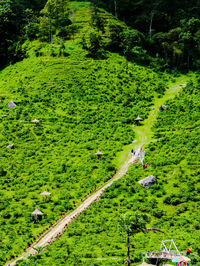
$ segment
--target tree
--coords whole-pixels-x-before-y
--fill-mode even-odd
[[[119,222],[120,224],[120,233],[125,233],[127,238],[127,256],[126,261],[129,266],[131,262],[130,257],[130,236],[137,233],[142,232],[147,232],[151,231],[156,232],[160,232],[164,233],[162,230],[154,227],[146,229],[146,224],[149,220],[148,216],[137,211],[133,213],[127,213],[121,217]]]
[[[125,56],[129,56],[131,54],[131,50],[136,46],[142,46],[142,41],[144,38],[143,34],[136,30],[132,29],[128,29],[124,31],[120,34],[121,39],[121,43],[120,46],[121,46],[123,50],[123,53]]]
[[[131,262],[130,257],[130,236],[137,233],[144,231],[145,231],[146,227],[146,222],[147,224],[148,219],[147,215],[141,214],[141,213],[137,211],[134,213],[127,213],[120,218],[120,231],[121,233],[125,233],[127,238],[127,256],[126,261],[129,266]]]
[[[118,51],[120,50],[121,36],[120,36],[123,31],[125,28],[125,26],[124,26],[120,23],[116,21],[117,22],[111,23],[113,22],[109,22],[108,26],[110,41],[108,45],[108,49],[112,51]]]
[[[0,41],[1,39],[0,48],[0,65],[5,64],[10,61],[14,61],[21,58],[21,46],[25,38],[33,39],[37,32],[37,24],[36,26],[37,19],[36,15],[40,9],[44,6],[46,0],[41,1],[37,0],[30,1],[20,0],[17,1],[13,0],[0,0]]]
[[[53,43],[53,34],[60,28],[65,27],[71,24],[71,22],[68,17],[68,12],[67,5],[66,1],[62,0],[49,0],[45,6],[45,7],[41,12],[42,16],[43,14],[43,19],[40,19],[40,22],[45,21],[48,19],[49,37],[50,44],[51,43]],[[41,28],[45,28],[47,26],[45,25],[41,25]]]
[[[91,23],[93,27],[97,28],[97,30],[103,32],[101,33],[105,33],[105,27],[106,21],[101,15],[101,13],[100,13],[96,3],[93,3],[91,15]]]
[[[94,32],[90,32],[89,37],[89,39],[87,43],[85,38],[83,38],[81,43],[83,48],[87,50],[88,52],[88,56],[89,56],[93,58],[101,58],[106,55],[104,54],[105,52],[103,48],[102,39],[100,35],[98,33]]]
[[[185,20],[181,21],[182,31],[180,34],[180,41],[183,45],[184,49],[184,54],[186,58],[187,65],[188,71],[193,62],[191,61],[193,60],[199,56],[200,52],[200,43],[199,39],[200,27],[200,20],[193,17],[187,21]]]

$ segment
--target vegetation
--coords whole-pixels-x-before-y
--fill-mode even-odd
[[[180,7],[180,1],[175,1],[173,8],[167,8],[164,1],[117,1],[85,1],[53,0],[43,1],[5,0],[0,2],[0,53],[1,67],[10,64],[0,72],[0,110],[1,114],[0,133],[1,146],[0,155],[0,264],[19,254],[64,213],[69,212],[81,203],[92,191],[112,177],[121,163],[118,153],[131,146],[135,137],[139,137],[140,130],[133,131],[134,119],[139,115],[145,120],[153,106],[158,107],[154,99],[161,99],[172,79],[171,75],[159,71],[166,69],[178,75],[177,69],[186,70],[199,68],[199,36],[200,28],[198,2],[184,1]],[[139,209],[143,217],[148,213],[151,219],[148,225],[164,229],[167,238],[174,238],[180,250],[189,247],[196,253],[200,253],[198,245],[199,241],[199,158],[199,80],[196,75],[190,83],[176,98],[167,102],[167,109],[160,113],[153,128],[154,138],[152,142],[149,123],[145,129],[148,134],[145,161],[150,166],[145,170],[138,164],[132,166],[127,176],[106,190],[104,195],[70,225],[66,233],[43,253],[17,264],[21,265],[109,265],[123,264],[126,252],[126,245],[118,230],[119,218],[130,210],[134,212]],[[141,260],[141,252],[158,248],[158,243],[163,238],[158,234],[140,232],[133,230],[135,234],[129,235],[131,258],[136,262]],[[158,183],[147,190],[139,186],[137,181],[151,174],[157,177]],[[41,221],[36,221],[31,214],[37,208],[44,213]],[[46,189],[52,195],[45,199],[39,194]],[[8,103],[12,100],[16,104],[16,108],[8,108]],[[99,159],[95,154],[99,150],[105,154]],[[100,7],[113,11],[113,16]],[[129,12],[135,15],[128,19]],[[174,16],[174,10],[178,11],[178,15]],[[152,68],[141,66],[148,65]]]
[[[82,198],[108,179],[115,173],[116,167],[112,162],[118,151],[122,150],[123,146],[131,143],[134,138],[134,133],[131,127],[135,118],[139,114],[145,118],[156,95],[155,88],[159,86],[161,80],[167,86],[167,76],[155,73],[142,67],[131,65],[126,69],[126,60],[119,56],[114,55],[105,60],[93,61],[84,57],[77,61],[73,54],[67,58],[61,58],[43,57],[28,59],[9,67],[2,71],[0,79],[1,105],[1,114],[9,116],[2,118],[1,126],[1,209],[1,257],[3,261],[21,252],[40,233],[58,218],[63,213],[74,208]],[[45,215],[40,224],[34,224],[31,220],[31,214],[37,206]],[[51,199],[46,204],[40,194],[44,189],[52,193]],[[105,155],[98,160],[95,154],[99,148]],[[11,100],[15,101],[17,108],[8,109],[8,104]],[[38,125],[31,122],[35,118],[39,120]],[[5,148],[10,144],[14,144],[14,149]],[[142,93],[145,87],[146,93]]]
[[[131,264],[130,255],[130,236],[137,233],[145,230],[146,229],[145,224],[146,226],[147,219],[148,217],[144,215],[141,215],[141,213],[136,212],[134,213],[127,213],[122,216],[119,223],[120,225],[120,229],[121,233],[125,233],[126,234],[127,242],[127,256],[126,261],[128,266],[129,265]]]
[[[36,30],[35,25],[36,20],[40,10],[45,6],[46,0],[39,1],[37,0],[28,1],[20,0],[14,1],[16,0],[0,0],[0,37],[1,41],[0,48],[0,58],[1,66],[14,60],[15,61],[21,59],[21,46],[27,36],[27,34],[30,30],[34,31]]]
[[[191,69],[198,68],[199,63],[200,47],[199,37],[200,31],[199,8],[200,2],[192,0],[178,1],[166,1],[162,0],[150,1],[145,0],[139,1],[135,1],[129,0],[125,1],[113,0],[92,0],[93,3],[113,13],[113,14],[133,28],[144,34],[144,41],[142,45],[144,50],[145,50],[152,56],[151,61],[157,61],[161,64],[165,64],[165,67],[184,69]]]
[[[101,197],[99,201],[95,203],[72,223],[62,237],[50,246],[49,246],[45,252],[19,265],[48,265],[56,263],[60,264],[64,263],[68,264],[91,265],[122,265],[124,261],[126,252],[126,240],[122,238],[118,229],[119,225],[119,217],[129,211],[138,211],[150,214],[151,220],[149,226],[157,227],[163,230],[165,234],[155,234],[152,232],[135,234],[130,236],[130,252],[131,258],[135,263],[140,261],[142,252],[154,250],[159,250],[161,239],[173,239],[180,251],[184,251],[189,247],[193,253],[200,254],[199,245],[199,192],[199,160],[198,156],[199,146],[199,123],[197,117],[199,117],[199,81],[197,77],[196,82],[188,84],[174,100],[170,100],[167,104],[167,110],[159,113],[157,120],[154,126],[154,140],[146,149],[145,163],[150,166],[146,169],[142,169],[140,163],[132,166],[127,176],[113,184]],[[152,174],[157,177],[158,182],[146,190],[136,182]],[[192,263],[193,266],[198,261],[198,257],[194,257]]]
[[[0,2],[0,36],[2,41],[0,45],[0,52],[1,66],[17,60],[23,59],[26,55],[22,46],[36,40],[44,44],[55,44],[62,47],[67,40],[81,39],[83,46],[88,51],[88,55],[95,58],[104,56],[105,51],[114,51],[126,56],[126,59],[148,65],[158,69],[175,69],[184,70],[199,69],[200,43],[200,38],[199,1],[190,0],[167,2],[163,0],[150,1],[144,0],[140,1],[98,0],[85,1],[55,0],[32,1],[16,0],[5,0]],[[84,22],[89,22],[90,28],[83,30],[83,26]],[[101,7],[113,13],[116,17],[104,11]],[[122,19],[125,23],[119,22],[117,18]]]

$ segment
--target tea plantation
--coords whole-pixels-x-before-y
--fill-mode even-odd
[[[18,254],[34,240],[42,231],[59,218],[61,214],[74,208],[84,196],[93,191],[96,187],[112,177],[117,167],[112,162],[118,151],[122,150],[123,146],[131,143],[134,138],[132,127],[135,118],[139,115],[144,118],[148,115],[154,97],[162,94],[167,86],[168,76],[163,74],[157,74],[148,69],[131,64],[127,67],[126,59],[114,54],[104,60],[94,60],[83,57],[77,61],[73,54],[67,58],[39,57],[25,60],[7,68],[0,73],[1,115],[6,116],[1,118],[0,132],[1,144],[0,156],[1,188],[1,208],[0,231],[1,245],[0,259],[4,261]],[[45,214],[41,222],[34,224],[31,214],[36,207]],[[40,194],[45,190],[53,193],[47,203]],[[99,148],[104,154],[101,159],[97,159],[96,153]],[[17,106],[14,108],[8,108],[8,104],[12,99]],[[14,149],[7,148],[9,144],[14,144]],[[39,120],[39,123],[30,122],[35,119]]]
[[[178,72],[179,67],[184,71],[198,69],[198,48],[199,20],[194,18],[182,22],[181,28],[173,29],[180,24],[171,25],[172,29],[167,36],[161,35],[153,36],[154,29],[150,29],[150,34],[128,26],[113,15],[100,8],[98,1],[36,1],[32,1],[38,7],[31,11],[31,1],[22,1],[7,0],[0,2],[1,39],[7,38],[1,43],[0,56],[1,61],[0,81],[0,266],[18,256],[63,215],[77,208],[85,198],[111,178],[125,161],[139,130],[134,133],[135,117],[140,116],[145,122],[153,107],[165,94],[166,89],[186,78]],[[192,74],[190,83],[175,98],[166,103],[167,109],[160,112],[152,129],[148,127],[146,132],[141,132],[142,137],[146,137],[148,143],[145,147],[147,169],[143,169],[139,163],[131,166],[126,176],[109,187],[103,196],[73,222],[60,239],[48,247],[45,251],[25,261],[18,261],[19,265],[123,265],[126,252],[126,240],[119,232],[119,218],[129,211],[139,210],[150,217],[148,226],[157,227],[165,231],[165,235],[150,233],[140,233],[131,237],[131,259],[136,263],[141,262],[141,252],[159,249],[161,239],[174,239],[180,250],[184,250],[188,247],[196,254],[200,254],[199,241],[200,222],[199,217],[199,126],[200,108],[199,77]],[[159,181],[148,189],[144,189],[138,184],[139,180],[153,174]],[[43,214],[39,220],[32,214],[37,207]],[[154,46],[157,37],[164,55]],[[40,194],[45,191],[52,193],[45,197]],[[191,45],[196,47],[193,53],[189,52]],[[104,154],[98,157],[96,151],[100,151]],[[168,73],[178,74],[179,79]],[[107,1],[111,4],[117,1]],[[191,263],[196,264],[195,258]]]
[[[167,102],[167,109],[159,113],[157,120],[153,127],[154,135],[154,139],[146,148],[146,152],[145,161],[148,165],[147,169],[143,169],[139,163],[132,166],[127,176],[113,184],[110,188],[108,188],[102,197],[72,223],[61,238],[50,246],[42,253],[32,258],[27,261],[19,262],[18,265],[123,265],[126,255],[126,239],[120,235],[119,228],[119,218],[126,212],[139,210],[148,214],[151,219],[148,225],[162,229],[165,234],[149,232],[137,234],[131,237],[131,258],[136,263],[141,261],[141,253],[146,251],[159,250],[162,239],[174,239],[177,246],[180,251],[184,251],[189,247],[193,253],[199,254],[200,250],[199,246],[200,240],[199,193],[200,189],[199,182],[200,175],[199,170],[200,160],[198,156],[200,147],[200,128],[199,119],[200,115],[199,102],[200,98],[199,79],[197,78],[188,84],[175,99]],[[152,185],[149,189],[144,188],[139,185],[138,181],[152,174],[157,178],[157,184]],[[192,265],[198,265],[198,256],[193,258]]]

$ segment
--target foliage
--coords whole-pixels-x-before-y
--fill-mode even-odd
[[[139,1],[134,1],[129,0],[125,1],[114,0],[102,0],[97,1],[97,5],[104,8],[109,11],[118,16],[118,18],[124,21],[127,25],[140,32],[145,35],[145,42],[143,49],[148,51],[149,55],[153,56],[150,60],[155,63],[154,58],[157,56],[165,61],[165,67],[184,69],[198,69],[198,60],[200,55],[199,34],[200,30],[199,23],[199,1],[179,1],[167,2],[163,0],[149,1],[145,0]],[[163,63],[157,61],[158,65]]]
[[[142,40],[144,37],[141,33],[136,30],[132,30],[128,29],[124,31],[123,31],[120,36],[122,41],[121,42],[120,46],[122,47],[124,55],[128,56],[127,57],[131,55],[131,53],[132,49],[136,46],[142,46]]]
[[[199,67],[199,41],[200,23],[195,1],[174,2],[166,7],[166,1],[121,1],[96,1],[93,8],[89,2],[63,1],[49,0],[47,4],[43,1],[6,0],[0,2],[0,59],[2,64],[29,57],[21,62],[6,68],[0,73],[1,116],[0,135],[1,142],[0,157],[0,262],[2,263],[20,253],[64,213],[72,210],[88,195],[112,176],[118,166],[112,163],[118,153],[135,138],[132,125],[136,116],[146,119],[155,99],[163,95],[167,84],[168,74],[157,74],[150,69],[135,65],[112,51],[125,55],[131,61],[148,64],[159,69],[167,67],[189,69]],[[126,178],[118,181],[89,209],[82,214],[68,229],[61,239],[48,248],[45,252],[18,265],[60,265],[64,264],[109,265],[122,264],[125,251],[125,246],[117,227],[118,217],[130,210],[134,212],[138,210],[151,216],[151,225],[165,230],[167,239],[174,238],[180,249],[191,248],[194,252],[199,253],[199,173],[199,80],[196,76],[195,82],[191,82],[177,98],[167,103],[167,110],[159,113],[154,129],[154,141],[147,147],[145,160],[150,166],[144,170],[138,165],[132,167]],[[148,237],[141,231],[132,237],[130,252],[135,262],[140,261],[142,251],[156,249],[162,237],[151,233]],[[146,191],[136,183],[152,173],[159,181]],[[37,206],[44,214],[43,219],[35,224],[30,214]],[[98,7],[103,5],[112,10],[115,3],[115,14],[126,21],[130,27]],[[43,199],[40,194],[44,189],[53,193],[49,199]],[[95,154],[98,148],[105,153],[99,160]],[[8,109],[8,103],[12,100],[17,104],[16,108]],[[31,122],[35,117],[40,121],[37,125]],[[6,148],[14,142],[14,149]],[[149,33],[149,24],[153,27]],[[174,10],[179,14],[174,17]]]
[[[47,249],[36,261],[36,265],[47,265],[61,262],[65,255],[66,263],[70,262],[75,255],[80,260],[79,264],[92,265],[122,265],[124,256],[126,252],[124,243],[118,230],[118,222],[121,215],[127,212],[132,212],[139,211],[144,213],[148,213],[151,217],[151,222],[149,226],[157,227],[164,230],[165,234],[155,234],[152,232],[136,234],[131,241],[130,250],[130,254],[135,263],[141,261],[141,253],[146,251],[159,250],[161,240],[166,239],[174,239],[177,246],[180,251],[186,251],[186,248],[190,248],[193,253],[200,254],[199,245],[199,179],[200,175],[199,170],[199,123],[197,118],[199,117],[199,82],[197,78],[195,83],[190,83],[174,100],[170,100],[167,104],[167,110],[159,113],[156,124],[154,126],[154,134],[155,138],[146,149],[145,162],[150,166],[145,170],[138,165],[132,166],[127,176],[122,179],[117,181],[104,192],[99,201],[94,203],[91,207],[79,216],[68,228],[62,237],[50,246]],[[136,182],[152,174],[157,177],[158,183],[147,189],[143,188]],[[194,265],[198,265],[199,256],[192,257]],[[170,202],[165,202],[166,197],[170,199]],[[67,254],[66,250],[71,250]],[[60,256],[56,256],[59,251]]]
[[[72,209],[80,203],[82,198],[91,193],[99,185],[111,178],[115,171],[116,167],[113,162],[117,152],[121,151],[124,146],[131,143],[134,138],[134,133],[131,126],[139,113],[143,117],[147,116],[161,79],[167,80],[167,75],[158,75],[148,69],[130,64],[128,69],[125,68],[126,62],[123,57],[111,55],[105,60],[95,61],[84,56],[84,51],[75,45],[64,49],[71,52],[67,57],[50,57],[50,53],[44,57],[32,57],[7,68],[1,72],[0,79],[1,107],[1,115],[9,115],[1,119],[0,133],[1,145],[0,157],[1,189],[1,222],[0,233],[2,241],[1,252],[1,260],[3,261],[18,254],[38,236],[42,231],[59,218],[61,214]],[[45,215],[40,223],[34,224],[31,220],[31,214],[37,206]],[[48,202],[44,201],[40,193],[44,190],[50,191],[52,195]],[[35,45],[35,51],[41,51],[45,48],[40,46],[41,42],[30,42]],[[17,105],[16,109],[8,109],[8,103],[12,99]],[[99,149],[105,154],[101,159],[97,159],[95,153]],[[7,145],[14,143],[14,149],[7,149]],[[36,117],[39,121],[39,125],[31,122]],[[145,87],[146,94],[143,93]]]
[[[7,0],[0,2],[0,20],[1,24],[0,31],[1,42],[0,49],[1,64],[3,64],[22,59],[24,55],[21,48],[27,40],[31,41],[35,40],[46,43],[57,44],[61,38],[66,44],[70,40],[76,41],[85,38],[86,42],[93,43],[94,39],[100,43],[102,47],[88,52],[88,55],[94,58],[105,56],[104,50],[115,51],[119,52],[127,57],[127,59],[142,64],[150,65],[156,69],[162,69],[170,68],[182,70],[199,69],[200,44],[199,41],[200,28],[198,2],[190,1],[176,1],[172,3],[173,9],[162,0],[152,1],[145,0],[133,2],[129,0],[124,1],[114,0],[104,0],[85,2],[86,1],[55,0],[41,1]],[[111,11],[116,17],[106,12],[105,9]],[[93,45],[82,46],[89,49]],[[117,17],[123,21],[118,20]]]
[[[35,35],[35,33],[37,26],[34,24],[36,19],[36,15],[40,9],[44,7],[46,1],[40,1],[36,0],[32,1],[17,0],[19,1],[9,0],[0,1],[0,37],[1,41],[0,48],[0,57],[1,65],[10,62],[8,61],[19,60],[21,57],[20,50],[18,46],[23,43],[23,39],[26,35],[26,38],[33,38]]]
[[[135,213],[130,213],[130,212],[123,215],[120,219],[120,229],[121,233],[125,232],[127,239],[127,260],[126,258],[127,265],[130,265],[131,262],[130,257],[130,236],[133,234],[144,231],[144,229],[146,229],[147,216],[143,215],[140,213],[136,211]]]
[[[89,36],[89,41],[88,46],[85,47],[88,52],[88,56],[94,58],[102,58],[104,56],[105,52],[102,45],[102,40],[100,35],[94,32],[91,32]]]
[[[42,17],[40,19],[40,28],[43,29],[47,29],[44,31],[40,31],[40,35],[42,40],[49,40],[50,43],[53,43],[53,35],[57,32],[61,32],[66,31],[65,27],[71,24],[71,22],[68,17],[68,14],[67,1],[63,0],[48,0],[48,1],[44,8],[41,12]]]

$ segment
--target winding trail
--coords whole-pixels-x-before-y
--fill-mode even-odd
[[[126,146],[125,150],[121,153],[121,157],[125,158],[124,162],[117,173],[114,176],[114,177],[102,186],[101,186],[91,195],[82,202],[75,210],[68,214],[63,217],[34,242],[31,247],[27,248],[23,254],[12,262],[8,262],[6,265],[14,266],[18,260],[25,259],[36,254],[40,250],[47,246],[53,242],[62,235],[66,228],[69,224],[71,222],[92,204],[92,202],[97,201],[107,187],[111,186],[115,181],[123,177],[127,172],[130,164],[137,162],[138,158],[143,146],[150,143],[153,135],[151,128],[156,119],[156,116],[158,112],[159,106],[164,104],[168,100],[174,97],[179,92],[182,87],[186,86],[186,82],[180,81],[179,84],[174,85],[170,87],[162,98],[157,98],[153,107],[148,117],[144,122],[142,126],[134,127],[137,142]],[[133,148],[137,151],[133,157],[130,153],[130,151]]]

